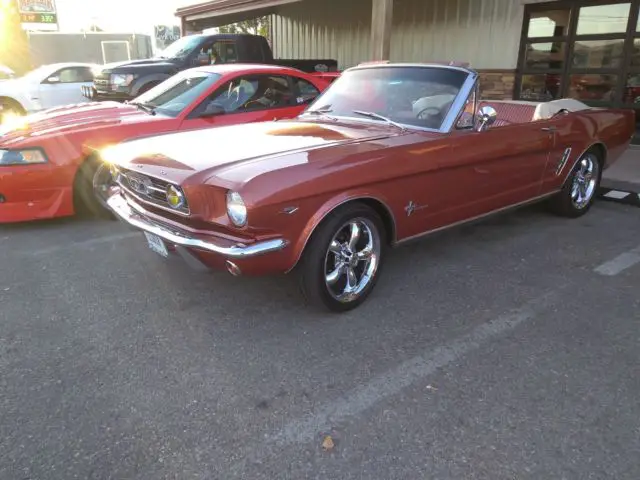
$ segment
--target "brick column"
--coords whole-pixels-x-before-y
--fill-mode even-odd
[[[372,33],[371,37],[372,43],[372,60],[389,60],[390,54],[391,35],[393,8],[393,0],[372,0]]]

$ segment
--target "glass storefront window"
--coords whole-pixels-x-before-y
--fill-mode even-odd
[[[619,68],[622,64],[624,43],[624,39],[618,39],[614,40],[597,40],[585,41],[575,40],[572,67],[577,68]]]
[[[574,74],[569,77],[569,90],[566,96],[583,101],[599,101],[612,102],[615,97],[615,90],[617,79],[617,75],[601,74]]]
[[[583,35],[606,34],[619,33],[625,33],[627,30],[631,4],[629,3],[619,3],[615,4],[581,7],[579,12],[576,35]]]
[[[560,94],[560,74],[535,74],[533,75],[523,75],[519,95],[522,100],[541,101],[548,101],[559,98]]]
[[[623,94],[623,102],[626,104],[634,104],[640,108],[640,73],[632,73],[627,76],[627,80]]]
[[[633,43],[631,47],[631,51],[629,52],[630,62],[631,67],[640,67],[640,38],[636,38]]]
[[[526,45],[525,56],[525,68],[558,69],[562,69],[564,65],[565,51],[566,46],[564,42],[554,42],[552,43],[530,43]]]
[[[568,34],[568,30],[570,14],[570,10],[554,10],[535,12],[531,12],[528,27],[528,38],[542,37],[563,36]]]

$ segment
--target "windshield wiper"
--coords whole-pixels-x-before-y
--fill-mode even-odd
[[[156,115],[156,107],[153,105],[145,103],[136,102],[130,101],[128,103],[137,107],[147,113],[152,115]]]
[[[386,117],[381,115],[374,112],[362,111],[357,110],[353,110],[353,114],[354,113],[371,118],[378,119],[386,122],[387,124],[392,125],[402,130],[403,132],[408,129],[404,126]]]

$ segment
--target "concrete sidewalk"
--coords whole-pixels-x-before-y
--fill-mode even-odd
[[[636,193],[640,193],[640,145],[631,145],[621,158],[603,173],[602,187],[608,189],[624,191]]]

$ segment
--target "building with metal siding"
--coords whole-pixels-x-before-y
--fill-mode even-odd
[[[395,0],[391,38],[391,61],[417,61],[456,60],[468,62],[478,69],[515,69],[524,8],[520,1],[509,0]],[[336,58],[343,69],[371,58],[371,0],[324,0],[320,2],[302,2],[282,6],[271,18],[272,46],[276,55],[282,58]]]

